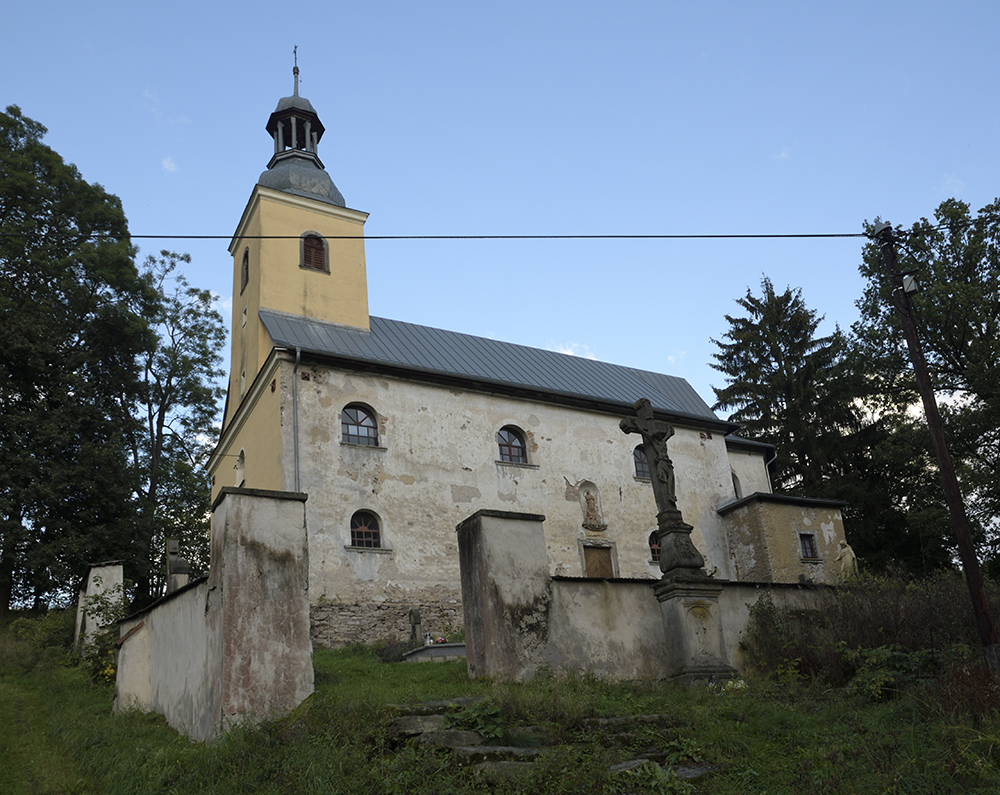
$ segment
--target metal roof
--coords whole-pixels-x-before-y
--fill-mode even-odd
[[[559,399],[617,405],[630,408],[640,397],[647,397],[658,412],[736,427],[719,419],[688,383],[682,378],[479,337],[371,316],[369,331],[261,308],[259,315],[275,345],[318,355],[425,376],[435,376]]]

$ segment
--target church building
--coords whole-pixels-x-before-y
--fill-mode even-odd
[[[230,244],[234,273],[231,367],[221,440],[209,463],[214,499],[224,486],[305,493],[313,643],[335,645],[409,636],[411,608],[420,609],[424,628],[436,636],[462,629],[457,525],[480,510],[542,516],[549,571],[555,577],[656,580],[660,577],[656,506],[642,440],[618,427],[640,397],[649,399],[656,417],[675,427],[668,449],[676,472],[676,500],[710,575],[721,580],[768,583],[836,582],[834,558],[843,533],[839,502],[772,495],[767,466],[774,448],[736,437],[737,426],[717,417],[699,395],[681,378],[369,315],[364,238],[365,212],[349,208],[318,155],[325,128],[311,103],[299,95],[297,67],[294,94],[279,101],[266,123],[274,153],[251,193]]]

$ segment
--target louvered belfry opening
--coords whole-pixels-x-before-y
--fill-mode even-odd
[[[325,252],[323,242],[318,236],[310,235],[305,238],[303,244],[303,267],[322,271],[326,271]]]

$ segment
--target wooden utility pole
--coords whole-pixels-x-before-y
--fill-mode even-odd
[[[888,223],[879,223],[875,229],[875,239],[880,247],[886,271],[890,281],[895,305],[907,343],[939,468],[946,500],[958,545],[959,552],[987,665],[994,676],[1000,675],[1000,660],[997,636],[990,613],[979,563],[973,543],[971,529],[951,456],[945,439],[943,427],[925,358],[922,350],[913,318],[912,307],[902,274],[898,272],[893,229]]]

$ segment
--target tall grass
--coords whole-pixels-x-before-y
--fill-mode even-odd
[[[0,792],[7,793],[323,793],[577,793],[662,792],[735,793],[997,792],[1000,779],[1000,717],[973,692],[982,686],[972,666],[966,674],[900,685],[889,698],[876,699],[848,685],[860,675],[839,661],[842,684],[834,686],[820,664],[811,678],[795,660],[809,652],[799,628],[818,624],[774,611],[753,631],[781,633],[782,654],[741,686],[685,688],[662,682],[610,684],[601,680],[540,675],[526,685],[467,679],[464,663],[384,663],[373,648],[316,651],[316,693],[288,716],[263,725],[238,727],[213,744],[195,744],[173,732],[159,716],[137,713],[111,715],[112,689],[91,683],[81,668],[49,663],[40,651],[32,663],[30,632],[0,629],[0,649],[14,649],[5,664],[0,653],[0,757],[18,764],[0,764]],[[537,727],[531,736],[547,738],[531,768],[511,778],[461,764],[452,754],[394,738],[389,725],[399,703],[467,698],[479,698],[456,712],[456,724],[497,723],[501,735],[516,740],[527,726]],[[631,773],[612,773],[612,765],[644,755],[673,764],[706,765],[713,772],[691,785],[647,765]],[[841,625],[874,643],[887,634],[865,628],[860,621]],[[594,719],[654,714],[656,721],[609,722]],[[878,594],[871,583],[860,584],[849,598]],[[921,637],[920,631],[902,626],[894,638]],[[905,583],[901,601],[888,612],[907,611]],[[941,642],[961,643],[958,628]],[[868,615],[877,621],[881,614],[871,606]]]

